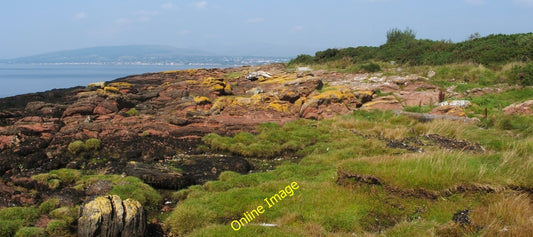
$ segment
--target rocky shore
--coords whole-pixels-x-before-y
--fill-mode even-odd
[[[60,89],[0,99],[0,208],[15,206],[37,205],[51,197],[61,197],[61,203],[78,205],[97,196],[106,194],[106,181],[80,189],[75,189],[67,184],[55,189],[31,176],[63,168],[126,176],[134,176],[156,189],[177,190],[217,178],[220,173],[227,170],[246,173],[257,168],[246,158],[211,153],[203,147],[201,138],[208,133],[230,135],[243,131],[254,132],[257,125],[266,122],[282,123],[301,118],[318,120],[361,109],[401,110],[406,106],[435,105],[454,93],[453,88],[444,92],[436,86],[428,83],[428,78],[435,73],[424,75],[388,76],[381,74],[355,74],[324,71],[312,71],[305,68],[291,70],[280,64],[222,69],[200,69],[162,72],[131,76],[104,83],[93,83],[87,86],[67,89]],[[441,116],[466,117],[460,105],[444,104],[430,112]]]

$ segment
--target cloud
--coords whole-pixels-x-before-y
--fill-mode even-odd
[[[190,31],[186,29],[185,30],[181,30],[179,33],[180,37],[181,36],[189,35],[190,33]]]
[[[465,0],[466,3],[470,5],[479,6],[485,4],[485,0]]]
[[[87,18],[87,14],[84,12],[80,12],[75,14],[75,19],[80,20]]]
[[[259,18],[250,18],[246,20],[246,23],[257,23],[264,22],[265,19],[263,18],[257,17]]]
[[[208,6],[208,2],[204,1],[202,1],[194,3],[194,6],[199,9],[203,9],[207,7]]]

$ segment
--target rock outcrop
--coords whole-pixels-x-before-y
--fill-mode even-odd
[[[141,237],[145,235],[146,227],[146,216],[142,205],[137,201],[129,199],[122,200],[119,196],[114,195],[110,196],[99,196],[81,206],[80,209],[78,223],[78,236],[83,237]]]
[[[521,103],[515,104],[513,104],[508,106],[503,109],[503,112],[506,114],[528,115],[533,115],[533,100],[529,100]]]

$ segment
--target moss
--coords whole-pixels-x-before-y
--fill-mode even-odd
[[[137,116],[139,114],[137,110],[134,108],[129,109],[126,113],[127,114],[130,116]]]
[[[77,141],[71,142],[68,146],[68,151],[72,153],[73,154],[78,154],[78,153],[83,151],[86,150],[85,144],[84,142],[80,140],[75,140]]]
[[[13,236],[22,226],[22,220],[12,220],[6,219],[8,220],[1,220],[0,223],[0,236]]]
[[[46,214],[60,206],[60,200],[56,198],[52,198],[50,199],[49,199],[40,204],[39,209],[40,213],[45,214]]]
[[[45,229],[38,227],[23,227],[17,231],[15,235],[15,237],[47,237]]]
[[[130,198],[138,201],[142,204],[147,206],[147,209],[154,208],[158,204],[161,199],[161,195],[154,189],[140,180],[139,178],[129,176],[123,177],[119,175],[87,175],[80,178],[80,179],[76,184],[76,189],[81,190],[90,185],[100,180],[106,180],[112,182],[112,189],[106,194],[113,195],[117,195],[123,200]]]
[[[69,226],[67,222],[63,220],[53,220],[48,223],[46,230],[49,236],[53,237],[58,236],[56,237],[63,236],[72,236],[72,233],[70,233]]]
[[[78,208],[74,207],[60,207],[50,212],[50,216],[55,219],[58,219],[63,220],[69,224],[72,224],[77,218],[78,212]]]
[[[6,221],[11,220],[15,221],[16,220],[20,220],[22,225],[28,225],[30,224],[40,216],[40,214],[39,209],[31,207],[9,207],[1,210],[0,211],[0,223]]]
[[[101,143],[99,139],[95,138],[90,138],[85,141],[85,148],[88,150],[96,150],[100,149]]]
[[[64,169],[54,170],[53,170],[48,173],[44,173],[32,176],[32,180],[33,179],[49,186],[49,188],[54,189],[60,187],[62,183],[64,183],[69,184],[77,181],[81,176],[81,172],[77,170],[73,169],[62,168]]]

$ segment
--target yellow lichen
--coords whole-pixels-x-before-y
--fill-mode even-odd
[[[115,87],[110,86],[106,86],[105,88],[104,86],[104,92],[118,93],[119,91],[119,89]]]
[[[129,88],[133,85],[131,83],[125,82],[113,82],[115,83],[111,83],[107,86],[119,88],[121,89],[125,88]]]
[[[206,77],[202,82],[203,85],[208,86],[211,91],[223,91],[225,88],[226,84],[224,81],[224,79],[220,79],[212,77]]]
[[[288,102],[277,100],[279,101],[273,101],[269,103],[269,108],[274,110],[280,112],[286,113],[289,112],[289,106]]]
[[[198,104],[207,103],[211,103],[211,101],[208,97],[202,96],[196,96],[192,99]]]
[[[230,84],[226,84],[224,88],[224,93],[229,94],[233,93],[232,92],[232,88]]]
[[[339,102],[346,99],[350,99],[355,98],[355,95],[349,91],[345,90],[333,90],[329,91],[326,91],[317,95],[313,97],[314,99],[323,100],[334,102]]]
[[[186,80],[186,83],[189,84],[198,84],[198,81],[196,80]]]

